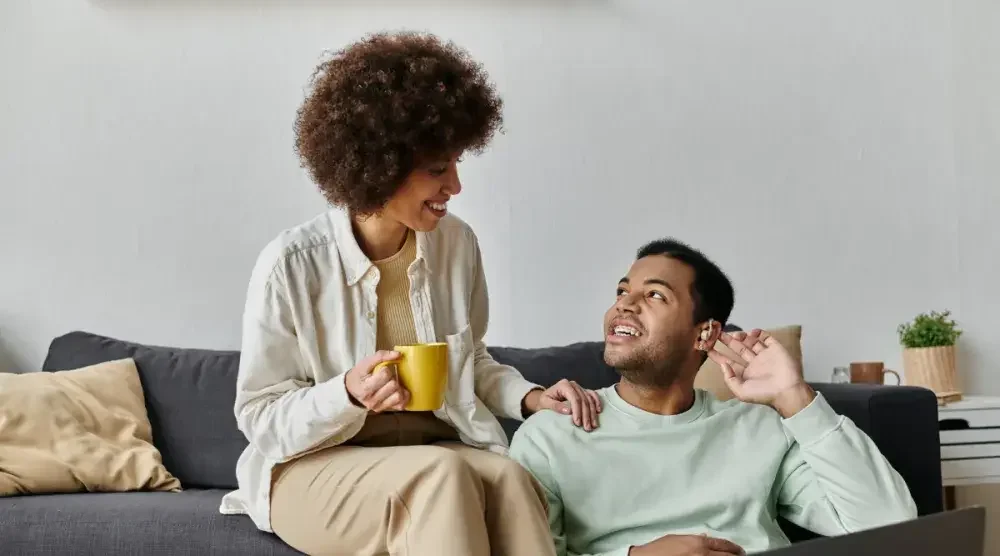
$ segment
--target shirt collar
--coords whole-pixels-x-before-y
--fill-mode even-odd
[[[334,238],[349,287],[354,286],[365,276],[374,264],[361,249],[354,234],[351,217],[347,209],[334,208],[330,214],[334,232]],[[431,266],[427,262],[433,251],[431,236],[440,232],[436,231],[428,233],[416,232],[416,253],[414,263],[420,265],[429,273]]]

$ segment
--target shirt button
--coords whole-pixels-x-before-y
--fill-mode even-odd
[[[367,313],[367,317],[370,319],[374,319],[375,317],[375,313],[370,311]]]

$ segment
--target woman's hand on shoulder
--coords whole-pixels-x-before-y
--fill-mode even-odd
[[[345,375],[345,385],[352,402],[357,406],[365,408],[376,413],[386,411],[400,411],[404,409],[410,398],[410,394],[402,385],[397,378],[394,365],[386,365],[374,372],[371,371],[381,363],[399,360],[400,354],[394,351],[380,351],[360,361]]]
[[[599,424],[598,416],[603,409],[599,395],[594,391],[582,387],[574,381],[562,379],[550,388],[543,390],[533,390],[526,395],[523,404],[529,414],[544,410],[551,410],[571,416],[575,425],[583,428],[588,432],[598,428]]]

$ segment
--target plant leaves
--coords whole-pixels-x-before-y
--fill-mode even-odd
[[[958,338],[962,333],[955,321],[950,318],[951,312],[947,310],[942,312],[934,311],[919,314],[911,322],[900,324],[897,330],[900,342],[904,347],[909,348],[937,347],[954,345]]]

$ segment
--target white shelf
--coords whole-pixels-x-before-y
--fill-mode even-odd
[[[961,478],[943,479],[943,486],[948,487],[973,486],[987,484],[1000,484],[1000,475],[995,475],[993,476],[983,476],[968,478]]]
[[[941,448],[941,457],[943,461],[948,460],[974,458],[1000,458],[1000,443],[990,443],[986,444],[969,444],[943,445]]]
[[[970,429],[948,430],[940,431],[939,436],[941,445],[958,444],[1000,442],[1000,428],[988,428],[984,429]]]
[[[965,420],[970,428],[996,427],[1000,427],[1000,409],[994,409],[968,409],[939,412],[939,420]]]
[[[990,396],[965,395],[962,400],[955,402],[949,403],[943,406],[939,406],[939,412],[947,412],[964,410],[1000,409],[1000,397]]]
[[[959,401],[938,407],[939,421],[952,420],[965,421],[969,428],[946,430],[940,430],[942,480],[945,486],[967,486],[994,483],[1000,483],[1000,397],[968,395]]]

